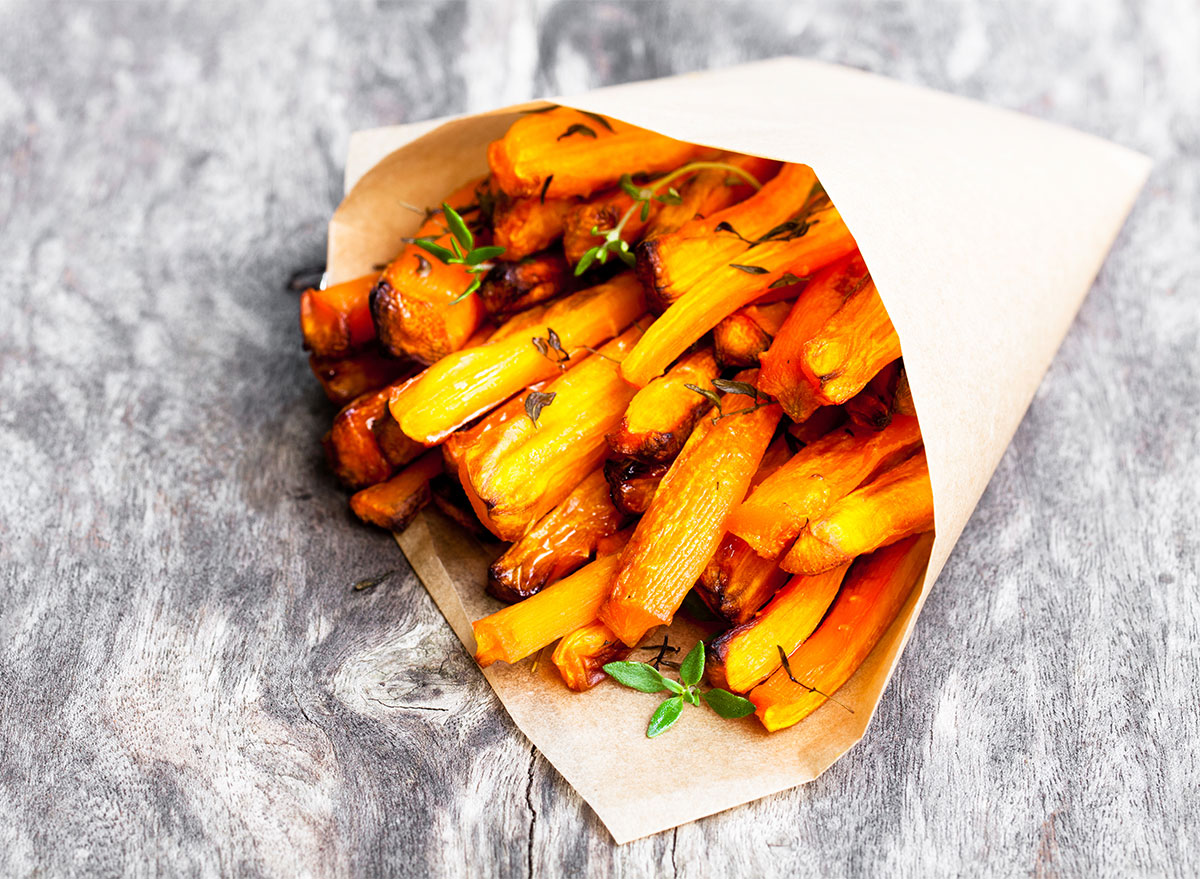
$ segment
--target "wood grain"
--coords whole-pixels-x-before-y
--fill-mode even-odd
[[[917,0],[906,4],[365,2],[152,4],[7,0],[0,7],[0,371],[0,875],[764,876],[1193,875],[1200,866],[1200,716],[1195,683],[1200,674],[1200,429],[1200,10],[1192,3],[1006,3]],[[331,414],[299,351],[292,275],[319,265],[350,131],[786,52],[843,62],[1072,124],[1154,155],[1157,169],[937,587],[866,740],[814,784],[617,849],[581,801],[515,730],[386,535],[355,525],[316,443]],[[350,584],[391,569],[389,581],[357,594]]]

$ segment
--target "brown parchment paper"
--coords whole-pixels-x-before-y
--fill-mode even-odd
[[[836,698],[794,728],[768,736],[754,720],[727,722],[704,710],[686,710],[675,730],[653,741],[643,735],[657,698],[604,684],[582,695],[565,690],[549,662],[492,667],[484,673],[518,726],[589,803],[620,844],[814,779],[860,739],[911,631],[916,615],[1003,453],[1149,171],[1148,158],[1097,138],[1000,109],[836,66],[796,59],[779,60],[598,90],[554,102],[622,119],[676,138],[812,166],[852,230],[898,333],[929,460],[937,533],[925,578],[876,649]],[[494,112],[359,133],[350,142],[345,199],[330,222],[328,262],[329,282],[350,279],[393,257],[421,219],[399,204],[432,205],[466,177],[486,171],[485,148],[522,110],[543,105],[535,102]],[[434,514],[425,514],[398,540],[408,559],[465,646],[474,649],[470,623],[499,606],[483,593],[484,571],[498,548],[477,543]],[[698,635],[681,626],[671,639],[686,646]]]

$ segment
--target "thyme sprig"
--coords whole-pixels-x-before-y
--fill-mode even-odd
[[[628,242],[623,239],[622,232],[632,217],[640,212],[642,222],[648,218],[653,200],[665,204],[679,204],[682,200],[681,194],[669,183],[683,176],[700,170],[721,169],[758,190],[762,184],[750,173],[736,166],[722,162],[699,161],[686,164],[664,176],[640,186],[634,183],[632,175],[626,174],[621,177],[619,185],[634,201],[611,230],[603,231],[595,224],[590,231],[592,235],[603,239],[601,243],[594,246],[584,253],[575,268],[575,276],[582,275],[595,261],[604,264],[610,255],[615,255],[631,267],[636,263]]]
[[[461,215],[446,203],[442,203],[442,211],[450,235],[450,249],[438,243],[431,237],[413,238],[412,243],[436,257],[447,265],[462,265],[473,276],[466,289],[449,304],[457,304],[476,292],[481,286],[481,276],[492,268],[492,260],[504,253],[505,248],[500,246],[490,246],[476,247],[473,233]]]
[[[664,676],[656,667],[647,663],[623,661],[611,662],[603,666],[603,670],[621,684],[641,692],[652,693],[667,691],[671,693],[658,707],[651,717],[646,732],[647,738],[654,738],[671,728],[681,715],[684,704],[699,706],[702,698],[720,717],[732,719],[744,717],[754,712],[755,707],[749,700],[720,688],[713,688],[703,692],[698,688],[703,676],[706,659],[704,641],[699,641],[680,664],[678,682]]]
[[[755,385],[748,382],[716,378],[710,381],[715,391],[689,383],[684,385],[685,388],[700,395],[710,402],[719,414],[710,420],[714,424],[725,418],[735,415],[749,413],[771,404],[771,397],[761,392]],[[716,391],[726,394],[736,394],[752,397],[753,404],[748,407],[728,412],[723,411],[723,399]]]

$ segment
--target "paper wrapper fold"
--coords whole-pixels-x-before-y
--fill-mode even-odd
[[[656,698],[608,685],[580,695],[565,690],[548,660],[540,668],[495,666],[484,672],[518,726],[595,810],[618,842],[628,841],[812,780],[860,740],[924,600],[1009,442],[1149,171],[1148,158],[1102,140],[1018,114],[843,68],[789,58],[718,71],[619,86],[553,102],[610,116],[689,142],[812,165],[854,235],[897,331],[925,442],[935,503],[936,537],[925,579],[861,669],[832,701],[790,730],[768,735],[751,719],[730,723],[705,710],[687,710],[675,730],[652,741],[643,735]],[[349,280],[392,258],[422,219],[399,205],[433,205],[463,180],[486,171],[485,148],[524,110],[544,105],[538,102],[479,115],[361,132],[352,139],[346,177],[348,193],[329,226],[328,281]],[[486,567],[497,550],[479,544],[436,515],[424,515],[398,540],[408,559],[463,643],[473,649],[470,622],[499,606],[483,594]],[[678,772],[676,766],[704,766],[704,772]]]

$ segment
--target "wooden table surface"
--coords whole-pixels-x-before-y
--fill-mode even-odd
[[[99,3],[5,0],[0,18],[0,465],[0,875],[708,876],[1193,875],[1200,866],[1200,609],[1200,8],[1192,1],[1103,2],[705,3],[311,2]],[[355,525],[317,445],[331,415],[299,349],[294,274],[321,267],[327,219],[339,198],[346,137],[356,129],[505,104],[527,97],[789,53],[842,62],[1067,123],[1151,153],[1156,169],[925,610],[865,741],[815,783],[621,848],[513,726],[386,534]],[[351,583],[394,569],[396,577],[356,594]]]

